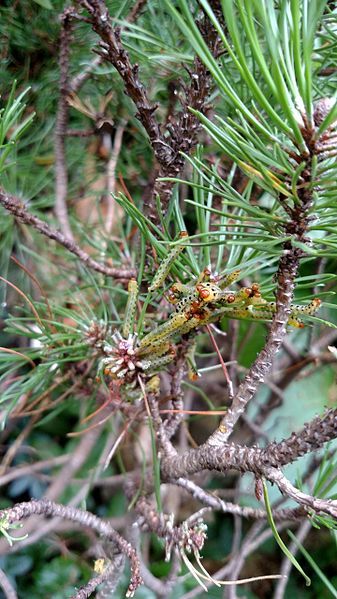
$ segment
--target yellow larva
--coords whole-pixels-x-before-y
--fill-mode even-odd
[[[148,358],[159,357],[168,352],[170,348],[170,344],[161,340],[159,341],[153,342],[146,346],[141,348],[138,352],[139,359],[141,360],[145,357]]]
[[[291,307],[292,311],[292,315],[295,316],[298,314],[314,315],[319,308],[321,304],[321,300],[319,298],[315,298],[307,305],[292,305]]]
[[[160,368],[169,363],[173,360],[174,356],[174,352],[171,352],[171,353],[164,356],[152,359],[147,360],[143,360],[141,363],[144,370],[148,370],[150,371],[154,369]]]
[[[188,349],[186,353],[186,358],[188,369],[188,376],[189,380],[193,381],[197,380],[199,375],[198,372],[195,360],[195,354],[197,343],[196,345],[196,340],[194,339]]]
[[[240,308],[240,307],[235,308],[235,307],[223,311],[223,315],[229,318],[240,319],[271,320],[276,311],[276,302],[268,302],[265,304],[261,304],[261,309],[259,305],[252,305]],[[291,305],[291,313],[288,322],[288,324],[297,328],[303,328],[303,323],[296,317],[303,314],[306,315],[314,315],[321,305],[321,301],[317,298],[315,298],[307,305],[296,305],[298,304]]]
[[[185,324],[187,318],[184,313],[178,313],[180,314],[175,314],[166,322],[159,326],[153,331],[147,334],[140,342],[140,348],[145,347],[157,341],[162,340],[165,342],[168,338],[175,334],[180,327]]]
[[[185,321],[185,323],[181,325],[179,332],[182,335],[187,333],[197,327],[207,323],[207,319],[206,317],[203,321],[199,318],[193,317]]]
[[[136,309],[138,294],[138,285],[136,280],[132,278],[129,280],[128,287],[128,298],[126,308],[122,333],[124,338],[128,338],[129,334],[133,332],[133,325],[134,317]]]
[[[168,274],[173,263],[177,257],[183,250],[185,246],[179,244],[174,246],[169,252],[167,256],[160,265],[149,288],[148,287],[149,291],[153,291],[160,287],[166,278]],[[179,236],[182,239],[188,237],[187,231],[182,231]]]
[[[209,282],[204,282],[196,285],[196,289],[199,296],[205,304],[206,303],[216,302],[223,298],[224,294],[220,287],[213,283]]]

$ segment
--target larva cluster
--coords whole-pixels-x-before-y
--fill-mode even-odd
[[[106,357],[103,361],[105,375],[136,388],[138,375],[145,377],[146,384],[153,380],[158,387],[158,377],[151,374],[170,363],[176,354],[171,340],[192,333],[199,327],[214,322],[223,317],[237,319],[271,321],[276,311],[276,303],[265,300],[262,296],[258,284],[254,283],[249,287],[242,287],[233,292],[227,288],[239,278],[240,271],[237,270],[222,278],[211,274],[211,267],[206,267],[197,279],[186,284],[179,282],[174,283],[168,291],[167,299],[176,309],[170,318],[146,334],[139,340],[133,331],[138,298],[138,287],[136,279],[130,279],[128,287],[128,298],[122,330],[122,336],[117,330],[112,336],[112,343],[104,346]],[[177,243],[169,252],[160,265],[148,290],[155,291],[163,284],[174,262],[186,245]],[[299,318],[303,315],[314,316],[322,302],[315,297],[308,305],[292,304],[288,324],[297,328],[305,326]],[[190,379],[195,380],[198,374],[194,358],[195,339],[190,345],[186,355],[186,361]],[[186,231],[182,231],[179,238],[184,240],[187,236]]]

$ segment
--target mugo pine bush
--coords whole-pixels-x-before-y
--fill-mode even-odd
[[[337,519],[336,452],[337,425],[336,388],[337,143],[337,8],[334,2],[301,0],[161,0],[77,0],[72,5],[61,0],[5,2],[0,9],[2,82],[0,127],[1,281],[0,377],[1,399],[1,441],[0,584],[4,597],[181,597],[212,596],[229,598],[337,597],[334,545]]]

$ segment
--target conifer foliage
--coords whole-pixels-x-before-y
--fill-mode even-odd
[[[337,520],[336,446],[337,430],[336,388],[337,140],[337,7],[330,0],[123,0],[25,0],[18,2],[5,1],[0,8],[1,58],[0,165],[0,411],[1,425],[0,586],[6,599],[25,597],[197,597],[212,589],[213,596],[234,599],[244,594],[252,598],[337,595],[333,542]]]

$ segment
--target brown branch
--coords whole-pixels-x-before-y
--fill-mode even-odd
[[[145,586],[146,586],[153,591],[158,599],[165,599],[165,597],[170,596],[173,589],[177,581],[178,575],[181,568],[181,560],[178,552],[174,552],[170,563],[171,567],[169,574],[164,578],[157,579],[150,571],[140,553],[141,545],[141,538],[140,529],[137,521],[137,525],[133,526],[130,532],[129,537],[139,556],[141,567],[141,573]],[[105,596],[103,596],[97,599],[105,599]]]
[[[337,437],[337,409],[328,409],[323,416],[318,416],[304,426],[303,430],[299,433],[292,433],[289,438],[278,443],[274,442],[269,444],[262,452],[260,458],[262,461],[275,467],[280,467],[291,463],[300,457],[312,451],[320,448],[326,443]]]
[[[194,474],[206,469],[224,471],[231,469],[235,469],[242,472],[249,471],[276,483],[281,491],[299,503],[316,511],[326,513],[337,518],[337,501],[320,499],[301,492],[288,481],[279,468],[279,466],[291,463],[299,457],[313,450],[322,447],[325,443],[337,437],[337,410],[327,410],[323,418],[317,417],[310,423],[306,425],[302,432],[297,434],[293,433],[289,438],[278,443],[272,443],[264,449],[246,447],[234,444],[223,443],[220,447],[212,447],[206,443],[198,448],[187,451],[181,455],[162,455],[161,466],[163,479],[173,483],[189,474]],[[162,450],[166,446],[162,445]]]
[[[10,524],[26,519],[33,515],[42,515],[46,517],[56,517],[78,523],[95,531],[109,541],[113,542],[118,548],[120,552],[130,560],[131,568],[131,579],[128,590],[127,596],[132,597],[135,591],[142,583],[139,561],[135,551],[131,544],[122,537],[118,532],[113,529],[109,523],[87,511],[76,508],[55,503],[48,500],[32,500],[29,502],[18,503],[13,507],[0,511],[0,519]]]
[[[212,79],[208,70],[198,56],[194,60],[194,67],[192,71],[188,70],[190,82],[183,86],[183,96],[177,96],[180,103],[181,110],[174,113],[171,106],[165,125],[165,140],[171,147],[173,151],[172,157],[166,164],[162,163],[155,170],[152,194],[147,194],[144,198],[144,208],[151,219],[155,222],[157,218],[156,196],[160,198],[162,209],[166,213],[175,182],[166,180],[170,178],[177,178],[183,170],[186,160],[182,153],[189,155],[198,142],[198,134],[202,127],[199,119],[190,109],[206,114],[210,107],[207,105]],[[203,19],[198,24],[200,31],[212,54],[217,58],[218,52],[219,39],[215,29],[205,14]]]
[[[323,416],[314,418],[311,422],[307,423],[301,432],[292,434],[289,438],[278,443],[274,442],[262,449],[257,447],[250,447],[233,443],[224,443],[218,447],[214,447],[206,443],[195,449],[190,449],[181,455],[175,454],[172,460],[172,449],[168,455],[163,455],[161,462],[162,471],[165,480],[178,479],[188,474],[195,474],[203,470],[217,470],[222,472],[233,469],[243,472],[249,471],[259,475],[265,475],[265,469],[271,467],[278,468],[293,462],[300,457],[310,452],[320,448],[326,443],[337,437],[337,409],[329,409]],[[166,445],[162,444],[161,449],[165,449]]]
[[[3,570],[1,568],[0,570],[0,586],[4,594],[5,599],[18,599],[18,598],[17,594],[10,581]]]
[[[188,348],[188,341],[181,344],[178,348],[178,354],[177,358],[174,362],[171,383],[171,407],[175,410],[181,410],[184,408],[183,397],[181,386],[185,372],[186,364],[186,355]],[[173,436],[184,417],[183,412],[171,413],[168,418],[163,423],[166,436],[169,440]]]
[[[138,64],[132,65],[128,54],[121,44],[120,35],[120,30],[112,27],[109,13],[104,1],[100,0],[78,0],[79,4],[88,11],[91,17],[92,28],[98,34],[102,41],[100,45],[100,56],[112,64],[120,75],[124,83],[126,95],[132,99],[137,108],[138,112],[136,116],[140,121],[144,127],[148,135],[156,157],[159,163],[165,163],[171,160],[172,156],[172,150],[163,137],[161,133],[160,128],[153,114],[157,107],[149,102],[144,85],[141,82],[138,75]]]
[[[105,582],[111,573],[108,567],[104,572],[95,577],[90,579],[88,583],[77,590],[75,594],[72,595],[70,599],[87,599],[92,595],[99,585]]]
[[[202,514],[209,509],[204,508],[191,516],[181,524],[177,526],[173,526],[173,516],[158,512],[147,497],[141,496],[136,503],[134,508],[136,513],[140,515],[138,522],[140,526],[145,528],[145,530],[149,530],[165,540],[166,558],[168,560],[174,547],[179,550],[188,548],[189,551],[200,551],[204,544],[206,537],[205,531],[206,527],[202,520]],[[134,494],[134,490],[131,483],[126,490],[130,499]]]
[[[71,227],[69,222],[67,206],[68,179],[65,155],[65,140],[67,131],[68,111],[69,77],[69,62],[70,44],[72,35],[74,8],[70,6],[64,10],[61,16],[60,52],[59,57],[60,78],[59,87],[60,93],[59,97],[55,129],[55,213],[62,231],[69,240],[74,241]]]
[[[163,211],[166,212],[175,182],[160,179],[165,178],[177,178],[182,171],[186,160],[182,153],[189,155],[192,149],[196,146],[198,139],[198,134],[202,127],[199,118],[190,109],[205,113],[208,111],[206,106],[209,95],[211,78],[208,70],[199,58],[195,58],[193,71],[189,72],[190,80],[190,84],[184,87],[184,98],[180,99],[181,105],[181,112],[169,116],[169,121],[166,127],[169,135],[165,137],[166,142],[170,144],[174,152],[171,160],[166,162],[166,164],[161,163],[156,176],[151,202],[151,206],[147,207],[154,209],[155,199],[158,194]],[[216,55],[217,36],[215,30],[205,17],[204,25],[205,37],[212,52]],[[144,202],[146,208],[146,202]]]
[[[95,69],[101,65],[104,61],[104,58],[101,56],[97,56],[86,66],[82,69],[80,73],[74,77],[70,83],[69,88],[72,93],[76,94],[79,90],[90,77]],[[130,23],[134,22],[137,18],[142,9],[146,5],[147,0],[138,0],[135,4],[126,18],[126,21]]]
[[[265,510],[261,509],[241,506],[235,503],[224,501],[219,497],[206,491],[197,485],[193,481],[186,479],[180,478],[173,482],[176,485],[186,490],[195,499],[217,511],[249,519],[252,518],[258,520],[267,519],[267,514]],[[292,520],[297,521],[307,515],[307,512],[303,507],[292,509],[277,509],[273,510],[273,518],[277,521]]]
[[[248,403],[255,394],[260,384],[264,382],[265,377],[269,373],[274,362],[275,356],[281,347],[284,338],[286,334],[286,327],[290,312],[290,307],[293,295],[294,287],[294,281],[298,271],[300,252],[295,248],[285,250],[280,262],[277,275],[278,285],[276,297],[276,312],[265,345],[247,374],[244,380],[240,385],[230,407],[223,418],[218,428],[209,438],[207,443],[212,446],[218,447],[228,439],[236,423],[245,410]]]
[[[167,210],[174,182],[158,180],[165,177],[177,177],[185,164],[185,159],[181,153],[189,153],[197,142],[197,134],[201,127],[199,119],[191,112],[190,108],[204,112],[210,88],[210,76],[208,70],[199,58],[195,58],[193,73],[189,72],[190,84],[184,88],[184,97],[180,100],[182,109],[179,113],[170,116],[170,122],[166,124],[164,132],[154,116],[157,106],[152,104],[149,100],[144,86],[139,78],[137,64],[132,65],[129,55],[122,45],[120,35],[122,30],[112,27],[111,18],[104,0],[78,0],[79,4],[90,13],[93,30],[101,37],[99,56],[113,65],[123,80],[126,94],[134,103],[138,111],[136,115],[146,131],[158,165],[154,178],[154,187],[150,196],[144,199],[144,206],[146,214],[155,222],[159,222],[155,198],[159,196],[163,212]],[[206,41],[215,55],[218,42],[218,35],[206,16],[200,27]]]
[[[112,267],[99,263],[93,259],[72,240],[68,238],[60,231],[56,229],[52,229],[48,224],[29,212],[24,204],[17,198],[0,189],[0,202],[11,214],[24,223],[33,226],[37,231],[61,245],[75,255],[89,268],[108,276],[121,279],[127,279],[136,276],[135,270]]]
[[[104,568],[103,572],[92,578],[88,582],[88,583],[79,589],[77,591],[70,599],[87,599],[96,590],[98,586],[102,584],[109,585],[109,593],[113,593],[114,589],[118,583],[122,573],[119,565],[123,565],[123,561],[115,559],[115,560],[111,562],[109,560],[106,566],[104,563]],[[100,597],[100,592],[98,591],[97,597]],[[116,556],[118,558],[122,557],[120,554]],[[106,593],[102,596],[107,597],[108,595]],[[112,584],[109,584],[111,580],[112,580]]]
[[[281,492],[291,498],[298,503],[318,513],[325,513],[336,519],[337,519],[337,500],[324,499],[318,498],[302,492],[291,484],[279,469],[275,468],[266,468],[264,472],[265,477],[271,482],[276,484]]]

